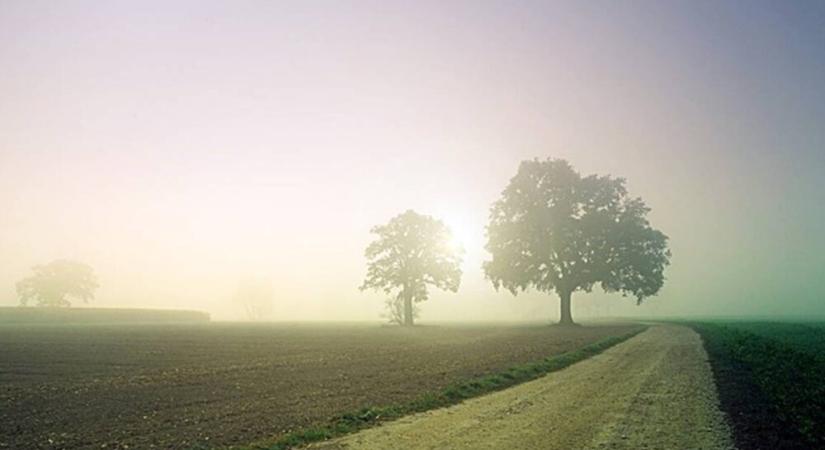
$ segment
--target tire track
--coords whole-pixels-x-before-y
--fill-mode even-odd
[[[594,357],[539,379],[451,407],[418,414],[332,441],[311,446],[326,449],[383,449],[400,448],[423,449],[459,448],[586,449],[733,449],[730,432],[720,411],[713,378],[701,340],[694,331],[686,327],[671,325],[659,325]]]

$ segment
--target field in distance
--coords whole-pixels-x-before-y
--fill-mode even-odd
[[[425,326],[408,329],[371,325],[252,324],[217,324],[56,326],[0,325],[0,439],[0,448],[189,448],[241,445],[323,422],[336,415],[367,407],[407,402],[460,381],[580,348],[591,343],[638,329],[638,325],[618,324],[568,328],[544,326]]]
[[[59,324],[140,323],[177,323],[208,322],[210,318],[209,314],[197,311],[145,309],[101,308],[51,308],[29,307],[0,307],[0,325],[11,324]]]

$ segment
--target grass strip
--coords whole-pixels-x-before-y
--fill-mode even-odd
[[[737,447],[743,450],[766,448],[781,450],[823,448],[825,440],[825,365],[822,360],[779,339],[774,339],[728,325],[711,323],[692,323],[692,327],[701,335],[713,370],[719,393],[721,406],[731,422]]]
[[[453,405],[467,399],[507,388],[517,384],[536,379],[546,374],[563,369],[575,363],[596,355],[615,345],[625,341],[647,329],[645,325],[632,332],[604,339],[575,350],[510,368],[504,371],[453,384],[438,392],[424,394],[409,403],[385,406],[366,407],[354,412],[340,415],[323,425],[304,428],[290,432],[273,442],[253,445],[247,448],[257,449],[284,450],[337,437],[411,414]]]

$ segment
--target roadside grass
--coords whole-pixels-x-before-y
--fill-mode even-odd
[[[507,388],[528,381],[536,379],[546,374],[563,369],[575,363],[596,355],[615,345],[625,341],[647,329],[645,325],[636,330],[620,336],[607,338],[576,350],[510,368],[501,372],[488,375],[453,384],[438,392],[423,394],[411,402],[393,405],[366,407],[353,412],[340,415],[325,424],[292,431],[272,441],[261,441],[245,448],[254,449],[283,450],[337,437],[408,415],[457,404],[464,400]]]
[[[775,450],[823,448],[825,444],[825,362],[820,355],[809,350],[821,346],[822,328],[810,327],[805,331],[801,325],[773,323],[766,324],[718,323],[690,323],[702,337],[711,362],[719,392],[721,405],[732,423],[736,444],[739,449],[771,448]]]

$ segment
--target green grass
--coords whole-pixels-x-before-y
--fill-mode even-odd
[[[368,407],[336,417],[325,425],[306,428],[290,432],[274,441],[255,444],[249,448],[265,448],[271,450],[282,450],[344,435],[387,421],[393,420],[407,415],[456,404],[464,400],[503,389],[538,378],[548,373],[559,370],[595,355],[644,331],[647,327],[642,327],[638,330],[621,336],[611,337],[570,352],[510,368],[505,371],[476,378],[451,385],[438,392],[424,394],[412,401],[404,404]]]
[[[713,365],[722,369],[716,373],[723,377],[725,368],[737,368],[739,380],[716,380],[725,383],[746,383],[756,386],[759,392],[753,392],[754,397],[764,398],[770,407],[768,413],[779,428],[790,428],[794,437],[781,439],[786,442],[790,440],[799,440],[797,448],[816,448],[823,443],[825,432],[825,361],[822,357],[824,328],[788,323],[731,322],[727,323],[697,323],[692,325],[701,335]],[[729,416],[735,417],[739,411],[728,411]],[[720,397],[726,396],[720,389]],[[777,433],[785,433],[780,429]]]
[[[825,356],[825,323],[815,323],[763,322],[734,322],[724,323],[724,326],[748,332],[773,340],[781,342],[799,351],[804,352],[821,359]]]

